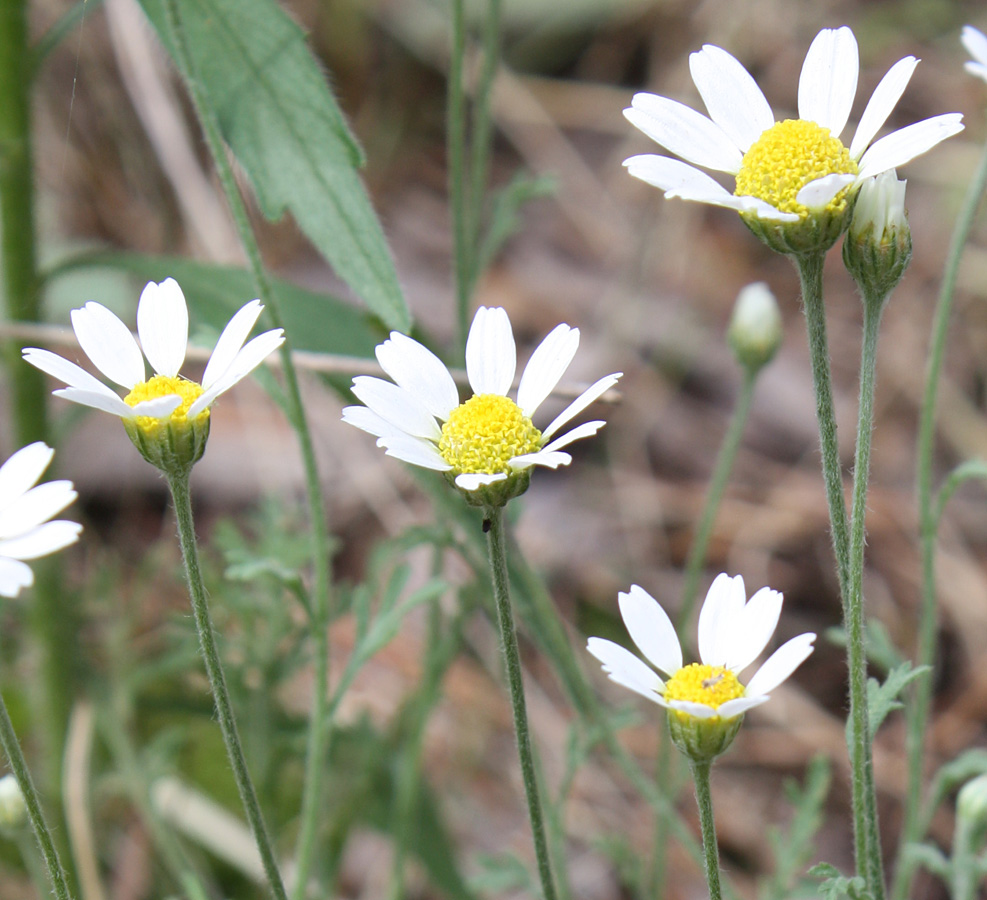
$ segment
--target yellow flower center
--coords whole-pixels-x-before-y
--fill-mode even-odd
[[[456,473],[510,474],[510,460],[520,455],[536,452],[542,448],[542,434],[515,403],[506,397],[494,394],[481,394],[474,396],[453,410],[443,427],[438,447],[439,453]]]
[[[781,211],[797,214],[804,218],[809,214],[808,208],[796,201],[797,194],[809,182],[830,174],[857,174],[858,168],[849,151],[838,138],[832,136],[829,130],[811,121],[790,119],[777,123],[765,131],[744,155],[736,181],[735,195],[758,197]],[[843,189],[826,206],[827,212],[838,213],[845,209],[848,189]]]
[[[703,704],[717,710],[726,701],[745,696],[745,689],[731,670],[721,667],[715,667],[698,663],[691,663],[678,670],[670,680],[666,682],[664,696],[666,700],[678,700]]]
[[[168,422],[176,424],[185,424],[189,408],[205,391],[200,384],[178,376],[155,375],[147,381],[137,384],[124,398],[124,402],[133,407],[143,401],[176,394],[182,398],[182,403],[172,412]],[[138,416],[135,420],[138,427],[145,431],[151,430],[163,424],[162,420],[145,416]],[[207,409],[198,414],[195,421],[201,421],[209,417],[209,410]]]

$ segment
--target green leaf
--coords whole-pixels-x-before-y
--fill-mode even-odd
[[[905,858],[914,866],[918,865],[941,878],[948,883],[951,878],[951,863],[938,848],[928,844],[922,844],[910,843],[904,849]]]
[[[810,869],[808,874],[820,879],[819,891],[829,900],[843,900],[848,897],[852,900],[870,900],[870,894],[866,891],[864,879],[859,876],[848,878],[842,875],[835,867],[828,863],[821,863]]]
[[[936,774],[929,791],[929,807],[930,813],[943,801],[949,792],[969,780],[987,772],[987,750],[979,749],[966,750],[959,756],[943,765]]]
[[[407,331],[412,323],[383,233],[357,171],[363,155],[305,41],[303,32],[273,0],[175,0],[194,72],[185,74],[198,80],[225,139],[253,185],[262,213],[274,221],[289,209],[301,229],[344,280],[390,328]],[[163,0],[140,0],[172,58],[177,59]]]
[[[785,783],[785,793],[794,810],[793,818],[783,829],[773,826],[768,833],[768,839],[775,862],[774,873],[761,892],[762,900],[781,900],[790,896],[796,881],[815,850],[815,838],[822,824],[824,804],[828,793],[831,777],[831,767],[826,757],[818,755],[812,759],[806,774],[804,787],[791,780]]]
[[[252,275],[242,268],[193,261],[179,257],[157,256],[111,251],[96,251],[73,257],[58,264],[52,274],[60,278],[81,269],[108,268],[132,273],[142,280],[160,281],[171,276],[179,282],[188,301],[193,324],[206,324],[218,333],[237,310],[257,295]],[[275,278],[271,284],[281,301],[285,328],[293,350],[373,358],[375,347],[385,335],[364,313],[336,297],[307,290]]]
[[[930,666],[912,667],[911,663],[905,662],[892,669],[883,684],[872,678],[868,680],[869,734],[873,737],[889,713],[895,710],[902,708],[903,704],[897,699],[906,686],[919,677],[927,675],[930,671]]]

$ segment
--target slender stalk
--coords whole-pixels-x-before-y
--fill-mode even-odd
[[[42,288],[38,267],[34,199],[34,164],[32,144],[30,91],[33,85],[33,63],[28,43],[27,0],[6,0],[0,4],[0,262],[0,285],[6,318],[13,322],[39,323],[42,319]],[[66,604],[57,562],[51,560],[38,568],[31,621],[42,650],[42,714],[38,717],[45,730],[46,754],[45,779],[53,795],[61,794],[61,763],[66,727],[72,703],[75,629],[70,607]],[[6,373],[6,399],[11,411],[15,446],[22,446],[38,440],[48,440],[47,393],[44,374],[21,360],[22,341],[4,341],[2,349]]]
[[[863,862],[865,875],[873,900],[884,900],[885,888],[874,784],[872,744],[869,729],[867,695],[867,663],[865,650],[863,580],[866,533],[865,525],[873,426],[877,346],[882,312],[886,297],[865,297],[857,437],[854,469],[850,548],[850,592],[845,622],[849,673],[853,740],[851,752],[854,803],[862,804],[865,833],[866,857],[857,859],[858,872]]]
[[[690,761],[693,776],[700,819],[706,876],[710,900],[722,900],[717,838],[715,827],[710,786],[710,772],[712,763]]]
[[[485,520],[489,522],[488,543],[491,576],[498,617],[501,641],[510,690],[515,730],[537,862],[544,900],[556,900],[556,893],[553,880],[538,787],[524,692],[519,649],[509,593],[509,580],[507,564],[505,530],[502,507],[485,509]]]
[[[205,588],[200,571],[189,487],[189,471],[181,474],[165,473],[174,502],[180,541],[192,607],[206,669],[214,700],[221,730],[242,802],[253,834],[272,893],[279,900],[288,900],[259,803],[242,748],[211,619]]]
[[[851,632],[863,610],[852,608],[850,584],[850,531],[843,488],[843,477],[839,454],[822,288],[823,253],[800,256],[795,259],[801,282],[803,307],[806,319],[815,394],[818,427],[820,431],[822,466],[838,573],[844,623],[847,630],[851,712],[851,737],[850,742],[854,847],[857,871],[870,882],[870,860],[867,788],[869,779],[866,761],[870,753],[870,743],[867,734],[866,662],[863,658],[862,644]]]
[[[460,348],[464,348],[469,326],[470,288],[472,261],[472,247],[469,234],[468,195],[464,69],[466,46],[464,0],[451,0],[451,38],[447,96],[447,148],[452,225],[456,304],[457,342]]]
[[[676,624],[680,634],[690,618],[696,602],[698,585],[714,523],[741,441],[749,416],[758,371],[745,366],[743,372],[743,381],[731,422],[723,440],[709,485],[700,521],[686,562],[682,602]]]
[[[6,0],[0,7],[0,212],[2,275],[2,289],[6,316],[13,321],[37,322],[41,320],[41,282],[38,274],[34,206],[34,181],[30,110],[31,66],[28,38],[26,0]],[[13,340],[3,347],[17,446],[47,439],[46,394],[43,373],[21,361],[21,344]]]
[[[917,493],[922,562],[922,601],[919,620],[916,666],[933,665],[937,630],[935,577],[935,549],[937,526],[933,505],[932,472],[937,398],[960,259],[987,184],[987,144],[969,188],[967,195],[953,232],[933,321],[917,444]],[[906,709],[906,742],[908,773],[904,814],[892,897],[901,900],[908,895],[910,880],[901,861],[905,846],[919,839],[922,776],[924,767],[924,741],[934,681],[931,675],[917,680],[912,687],[911,700]]]
[[[951,900],[975,900],[982,879],[977,861],[974,828],[969,821],[962,817],[958,817],[950,863],[951,887],[950,896]]]
[[[822,466],[831,525],[831,537],[837,562],[837,570],[845,616],[849,565],[849,525],[844,494],[842,467],[840,461],[823,297],[822,277],[824,254],[813,254],[795,258],[801,284],[803,308],[805,313],[816,403],[817,420],[820,433]]]
[[[328,532],[321,485],[313,441],[290,348],[286,341],[279,350],[291,422],[298,438],[304,473],[311,539],[313,575],[313,597],[310,620],[310,638],[313,644],[313,692],[306,751],[305,775],[299,833],[296,849],[296,879],[293,890],[294,900],[299,900],[304,894],[313,862],[317,834],[323,802],[323,782],[330,730],[327,726],[329,662],[328,626],[332,607],[332,586]],[[226,152],[216,117],[198,81],[180,20],[176,0],[167,0],[169,23],[174,36],[178,62],[209,148],[240,239],[247,256],[259,295],[275,327],[284,327],[280,304],[269,278]]]
[[[47,825],[41,805],[40,799],[21,749],[5,703],[0,695],[0,741],[13,773],[24,797],[29,819],[43,857],[49,881],[57,900],[69,900],[72,896],[65,871],[60,860],[51,832]]]

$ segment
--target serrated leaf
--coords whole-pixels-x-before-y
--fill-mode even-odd
[[[821,863],[810,869],[808,874],[821,880],[818,891],[830,900],[843,900],[848,897],[852,900],[870,900],[870,896],[866,889],[864,879],[859,876],[849,878],[841,874],[835,867],[828,863]]]
[[[289,210],[304,233],[332,265],[336,272],[390,328],[407,331],[412,323],[383,233],[357,171],[363,156],[298,25],[272,0],[174,0],[194,71],[185,75],[196,79],[228,145],[250,179],[263,214],[273,221]],[[173,59],[177,58],[163,0],[139,0]]]
[[[912,667],[911,663],[905,662],[891,669],[883,684],[872,678],[868,680],[869,734],[873,737],[889,713],[895,710],[902,708],[903,704],[897,699],[906,686],[919,677],[926,675],[931,671],[929,666]]]

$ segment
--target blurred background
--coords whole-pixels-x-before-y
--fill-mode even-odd
[[[839,603],[821,478],[810,372],[795,269],[756,241],[731,212],[669,199],[623,172],[623,158],[657,149],[621,116],[635,90],[649,90],[702,107],[688,71],[688,54],[708,42],[727,48],[751,70],[778,116],[795,110],[797,73],[818,29],[848,24],[858,37],[862,68],[853,122],[885,70],[908,53],[923,60],[885,130],[943,112],[964,112],[967,130],[902,170],[914,243],[912,265],[886,311],[880,353],[865,589],[869,613],[908,655],[914,648],[919,579],[915,493],[915,439],[931,316],[953,221],[984,142],[987,86],[963,72],[962,24],[987,27],[983,3],[936,0],[795,3],[782,0],[528,0],[505,3],[502,67],[495,82],[493,186],[502,186],[521,170],[541,180],[513,235],[477,288],[476,304],[504,306],[513,321],[522,359],[558,321],[579,327],[583,340],[567,379],[584,382],[621,369],[620,397],[590,412],[609,421],[598,439],[575,446],[570,469],[538,474],[518,510],[516,539],[547,582],[578,656],[602,696],[622,705],[630,700],[581,649],[587,634],[615,634],[616,593],[637,582],[672,609],[681,595],[683,566],[742,377],[725,340],[733,300],[746,283],[765,280],[780,301],[785,343],[757,384],[752,414],[713,536],[702,591],[719,571],[743,574],[750,592],[768,583],[787,598],[776,642],[810,629],[822,635],[814,654],[766,706],[751,713],[732,751],[714,769],[713,789],[725,871],[746,898],[772,864],[765,833],[792,816],[781,786],[820,752],[832,760],[833,776],[815,856],[848,869],[851,857],[844,724],[846,693],[842,649],[823,635],[839,623]],[[93,245],[240,265],[244,260],[195,123],[154,36],[130,0],[89,1],[90,10],[48,61],[35,96],[40,238],[47,259]],[[384,227],[411,310],[422,330],[450,346],[454,319],[445,130],[449,29],[446,4],[429,0],[289,0],[284,5],[305,29],[368,156],[365,178]],[[66,410],[52,404],[62,434],[59,473],[76,481],[87,539],[65,558],[82,609],[81,658],[95,685],[106,671],[108,632],[138,660],[185,609],[164,484],[112,423]],[[495,630],[476,615],[427,728],[423,764],[466,872],[485,854],[531,855],[508,706],[500,683]],[[938,585],[942,629],[930,741],[932,767],[987,741],[987,519],[981,487],[960,490],[943,520]],[[362,579],[375,542],[433,518],[435,508],[406,467],[374,450],[372,438],[338,422],[345,399],[306,378],[340,580]],[[293,433],[257,384],[242,384],[217,406],[209,450],[193,477],[200,531],[208,540],[230,515],[247,518],[260,505],[301,523],[302,482]],[[601,757],[579,770],[566,817],[573,894],[586,900],[629,897],[630,872],[651,852],[652,815],[619,774]],[[976,228],[962,267],[939,410],[937,475],[987,450],[987,227]],[[343,719],[387,725],[420,675],[425,614],[409,617],[393,642],[362,670],[340,710]],[[826,266],[826,297],[841,443],[850,476],[862,308],[837,251]],[[529,704],[547,783],[559,783],[571,711],[552,670],[526,643]],[[116,899],[151,897],[148,840],[139,821],[104,807],[106,866]],[[265,260],[275,273],[302,286],[349,296],[289,219],[272,226],[254,214]],[[67,310],[95,298],[132,322],[141,283],[122,275],[89,273],[58,281],[48,298],[50,322],[67,325]],[[882,825],[889,854],[895,845],[905,774],[901,714],[893,714],[877,737],[875,759]],[[370,827],[358,829],[341,856],[340,897],[379,897],[389,841]],[[660,711],[630,701],[640,714],[620,738],[650,772],[657,752]],[[701,872],[675,847],[670,849],[668,898],[699,897],[705,889]],[[334,679],[353,643],[354,621],[344,614],[332,625]],[[303,669],[287,682],[277,703],[302,714],[311,686]],[[39,36],[69,8],[65,0],[35,0],[33,30]],[[31,650],[20,646],[5,679],[31,678]],[[16,643],[18,611],[8,608],[0,632]],[[947,812],[934,821],[933,835],[948,844],[952,822]],[[3,897],[33,896],[14,873]],[[680,799],[683,816],[697,832],[687,784]],[[916,895],[938,897],[930,879]],[[508,885],[490,896],[517,896]]]

